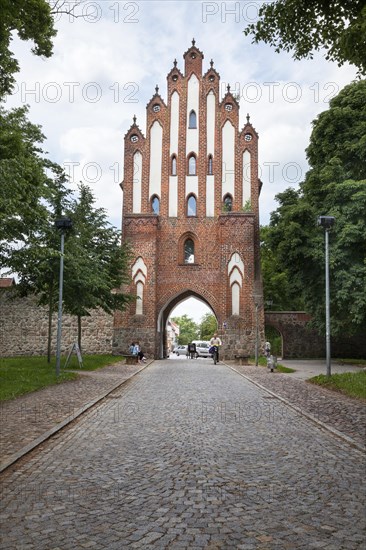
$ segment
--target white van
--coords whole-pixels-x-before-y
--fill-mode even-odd
[[[196,357],[209,357],[211,356],[209,352],[210,344],[210,342],[206,341],[193,341],[192,343],[196,344]]]

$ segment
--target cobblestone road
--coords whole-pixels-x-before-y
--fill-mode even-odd
[[[363,454],[320,429],[267,393],[226,367],[198,361],[170,362],[156,362],[112,394],[103,402],[3,474],[2,516],[3,548],[48,550],[89,548],[104,549],[138,548],[241,549],[362,549],[365,542],[365,466]]]
[[[304,413],[310,415],[317,420],[336,430],[345,436],[351,438],[361,449],[366,450],[366,407],[364,400],[352,398],[319,386],[315,386],[302,380],[294,378],[292,374],[270,373],[267,368],[259,368],[251,365],[247,366],[240,366],[230,363],[231,367],[248,378],[288,401]]]
[[[40,436],[68,418],[76,414],[78,410],[87,408],[89,403],[106,393],[132,376],[141,369],[142,365],[127,365],[123,362],[118,363],[93,371],[80,371],[80,379],[46,387],[11,400],[0,403],[0,434],[1,462],[9,460],[13,454],[18,452],[24,447],[30,444]]]

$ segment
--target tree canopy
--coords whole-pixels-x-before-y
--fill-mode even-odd
[[[56,34],[50,4],[45,0],[0,0],[0,10],[1,14],[0,25],[0,97],[10,93],[14,84],[14,73],[19,72],[19,65],[11,50],[11,43],[13,39],[12,33],[16,31],[20,39],[25,41],[32,40],[34,44],[32,51],[35,55],[49,57],[52,55],[52,40]]]
[[[275,250],[272,248],[270,227],[264,225],[260,230],[261,270],[263,281],[263,296],[265,308],[269,310],[283,311],[290,310],[302,310],[304,306],[302,298],[298,291],[294,289],[289,279],[289,275],[287,271],[279,260]],[[290,192],[297,196],[296,192],[291,189]]]
[[[188,316],[189,315],[184,314],[183,316],[177,317],[172,318],[172,321],[179,326],[180,334],[177,342],[181,345],[186,345],[194,340],[197,340],[199,337],[199,328],[193,319]]]
[[[353,64],[357,67],[360,74],[366,74],[366,6],[364,0],[277,0],[270,2],[263,2],[259,10],[259,19],[254,23],[248,25],[244,31],[245,35],[252,35],[255,43],[263,41],[274,47],[277,53],[283,50],[288,52],[292,50],[294,59],[312,58],[314,51],[325,49],[327,59],[342,65],[346,62]]]
[[[51,316],[57,303],[60,252],[60,236],[55,228],[55,220],[63,215],[69,215],[73,222],[73,230],[67,237],[65,249],[64,290],[64,310],[79,318],[79,346],[81,338],[80,319],[98,307],[110,313],[117,309],[123,309],[131,297],[119,289],[128,281],[127,266],[129,255],[129,244],[121,245],[121,235],[107,220],[104,208],[96,208],[93,193],[86,185],[79,184],[79,196],[75,197],[67,186],[67,179],[61,167],[45,158],[41,147],[44,137],[40,127],[31,123],[27,118],[28,108],[24,107],[6,112],[0,105],[0,267],[18,275],[17,292],[21,295],[36,294],[40,304],[49,306],[49,342],[51,331]]]
[[[202,318],[200,324],[200,338],[205,341],[210,340],[215,332],[217,331],[217,320],[215,316],[211,313],[206,313]]]
[[[74,0],[70,2],[63,0],[0,0],[0,99],[12,92],[15,81],[14,74],[19,71],[19,64],[11,49],[11,44],[15,32],[22,41],[33,41],[32,53],[38,56],[51,57],[53,48],[53,40],[57,33],[54,24],[54,19],[56,15],[64,13],[76,18],[75,9],[86,0]]]
[[[41,199],[45,196],[48,179],[46,168],[52,164],[44,160],[41,145],[44,139],[40,126],[31,123],[27,118],[28,106],[11,110],[7,113],[0,104],[0,178],[1,182],[0,191],[0,265],[6,265],[6,259],[13,242],[26,242],[32,232],[38,228],[45,216],[45,209]]]
[[[276,196],[279,206],[272,214],[267,237],[271,248],[275,252],[278,263],[286,273],[292,293],[303,297],[305,307],[314,316],[314,323],[318,329],[324,330],[325,301],[324,294],[324,232],[315,224],[319,215],[335,216],[336,222],[330,233],[330,262],[331,316],[332,334],[353,335],[366,330],[366,138],[366,81],[358,81],[347,86],[330,103],[330,108],[319,115],[313,123],[313,129],[307,153],[311,167],[298,192],[290,188]]]
[[[73,202],[70,209],[67,213],[73,222],[73,229],[68,241],[68,264],[65,268],[65,307],[68,312],[79,317],[90,315],[90,311],[99,307],[110,314],[117,309],[123,309],[130,300],[130,296],[120,291],[121,287],[129,282],[127,267],[130,255],[130,248],[127,242],[121,245],[121,234],[108,221],[105,208],[95,208],[95,198],[90,188],[82,182],[79,186],[79,196]]]
[[[49,185],[49,195],[46,202],[46,214],[42,224],[22,246],[17,246],[8,257],[9,266],[18,274],[19,281],[16,291],[21,295],[36,294],[40,305],[48,305],[49,313],[49,353],[51,333],[51,315],[56,310],[59,285],[60,237],[55,227],[55,220],[64,213],[72,219],[73,227],[65,236],[63,305],[65,312],[78,317],[78,341],[80,349],[82,336],[81,321],[82,316],[89,316],[91,311],[99,308],[110,314],[125,307],[132,297],[122,291],[121,287],[129,282],[129,274],[127,267],[130,256],[130,248],[127,243],[121,244],[121,233],[110,225],[104,209],[95,207],[95,199],[89,187],[83,184],[79,184],[79,196],[74,199],[64,184],[66,179],[63,173],[59,173],[57,178]]]

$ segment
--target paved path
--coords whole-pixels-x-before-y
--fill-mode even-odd
[[[299,414],[305,414],[331,430],[335,430],[346,439],[350,439],[354,444],[366,451],[366,410],[365,401],[349,397],[339,393],[306,382],[304,377],[294,378],[295,373],[283,374],[278,372],[270,373],[266,367],[245,366],[241,367],[231,362],[227,362],[236,371],[290,403]],[[291,365],[287,361],[286,366]],[[295,367],[294,363],[290,366]]]
[[[275,398],[226,367],[198,361],[181,362],[157,361],[53,438],[3,474],[3,548],[48,550],[89,548],[118,550],[122,548],[211,549],[359,549],[364,548],[365,489],[363,456],[360,452],[320,429]]]
[[[320,374],[326,374],[326,360],[304,360],[298,359],[290,360],[280,359],[279,362],[283,365],[290,368],[295,369],[295,373],[292,373],[292,378],[297,378],[303,380],[311,378]],[[360,366],[339,364],[336,360],[331,361],[331,374],[335,374],[349,372],[358,372],[364,368]]]
[[[141,369],[143,365],[127,365],[122,361],[105,368],[92,371],[78,371],[81,376],[78,380],[70,381],[57,385],[50,386],[18,397],[13,400],[5,401],[0,403],[0,431],[1,465],[6,464],[19,454],[26,447],[31,445],[34,441],[53,430],[58,425],[77,414],[81,409],[85,409],[95,401],[132,376]]]

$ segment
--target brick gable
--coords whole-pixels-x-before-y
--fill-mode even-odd
[[[125,136],[123,222],[123,238],[131,242],[134,252],[133,264],[139,256],[143,259],[147,272],[143,290],[142,314],[136,314],[136,304],[131,304],[129,310],[115,315],[114,349],[126,349],[126,342],[138,339],[145,352],[150,356],[161,357],[165,355],[165,326],[170,313],[177,303],[190,296],[198,297],[210,306],[217,318],[225,356],[230,357],[239,352],[254,353],[256,325],[255,302],[259,303],[258,320],[260,339],[264,339],[262,296],[259,255],[259,222],[258,135],[248,120],[243,129],[239,130],[239,106],[229,87],[220,102],[220,76],[211,62],[208,70],[203,74],[203,53],[193,44],[184,54],[185,67],[184,74],[178,69],[176,60],[167,77],[167,99],[165,104],[157,87],[147,108],[145,137],[135,121]],[[194,242],[194,261],[185,262],[184,247],[187,238]],[[187,201],[190,195],[196,198],[197,209],[195,217],[187,215]],[[189,175],[189,156],[196,159],[196,175]],[[156,196],[160,202],[159,214],[152,212],[151,200]],[[189,117],[193,110],[197,116],[197,128],[189,128]],[[229,195],[232,201],[232,211],[225,211],[223,201]],[[228,269],[236,256],[241,266],[233,273]],[[250,195],[251,208],[245,212],[245,193]],[[172,156],[176,159],[176,175],[172,175]],[[136,285],[132,282],[129,291],[136,294]],[[213,174],[208,174],[209,156]],[[249,162],[243,165],[244,151]],[[232,303],[234,299],[239,301],[234,309]],[[141,167],[136,161],[141,156]],[[233,285],[239,285],[234,294]],[[231,314],[237,310],[239,315]]]

